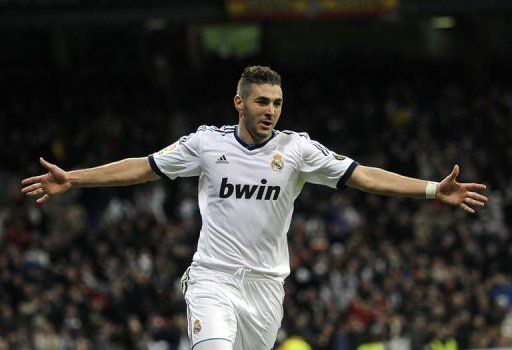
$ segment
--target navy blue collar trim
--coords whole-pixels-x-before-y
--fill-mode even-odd
[[[238,127],[235,128],[234,136],[237,141],[245,148],[248,150],[252,150],[260,148],[267,144],[275,135],[275,131],[273,129],[272,133],[268,139],[261,143],[255,144],[248,144],[244,141],[238,136]]]

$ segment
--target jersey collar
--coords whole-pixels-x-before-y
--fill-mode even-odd
[[[275,131],[273,129],[271,135],[264,141],[260,143],[254,144],[248,144],[238,136],[238,126],[235,126],[235,130],[234,135],[235,139],[245,148],[248,150],[252,150],[257,149],[262,147],[270,141],[275,135]]]

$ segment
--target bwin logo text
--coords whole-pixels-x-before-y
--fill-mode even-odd
[[[239,199],[245,198],[246,199],[251,199],[255,195],[255,200],[277,200],[280,193],[280,186],[265,186],[268,180],[264,179],[260,181],[262,185],[234,184],[228,183],[228,178],[222,178],[219,194],[220,198],[226,198],[231,197],[235,192],[235,197]]]

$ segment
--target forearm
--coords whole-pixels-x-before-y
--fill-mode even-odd
[[[144,157],[142,158],[129,158],[97,167],[72,171],[68,172],[69,180],[73,187],[91,187],[114,186],[122,186],[142,183],[155,180],[159,178],[152,170],[146,157]]]
[[[425,192],[428,181],[407,177],[378,168],[361,166],[358,166],[354,171],[351,177],[347,182],[348,186],[352,187],[371,193],[383,195],[412,197],[415,198],[425,198]]]

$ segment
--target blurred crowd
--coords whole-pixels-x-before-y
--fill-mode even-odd
[[[411,176],[440,181],[458,163],[461,168],[460,180],[487,183],[488,206],[474,215],[431,201],[380,197],[348,189],[342,192],[306,185],[295,204],[295,214],[288,234],[292,272],[286,281],[285,314],[276,347],[298,334],[315,350],[361,349],[368,343],[383,343],[389,349],[456,349],[512,346],[512,135],[512,87],[497,83],[477,88],[468,80],[421,74],[377,82],[354,75],[342,79],[325,72],[283,72],[284,111],[278,128],[308,132],[313,139],[366,165],[377,166]],[[186,78],[175,72],[168,78],[178,83],[166,85],[148,73],[106,77],[98,72],[84,72],[82,77],[51,79],[52,74],[33,70],[25,78],[16,80],[1,99],[0,198],[0,349],[155,349],[188,350],[185,307],[179,286],[180,277],[192,259],[201,226],[197,203],[197,180],[187,179],[121,188],[74,190],[39,207],[20,193],[20,179],[42,172],[36,160],[42,155],[66,169],[93,166],[131,156],[142,156],[158,150],[203,124],[236,124],[236,114],[230,103],[237,82],[218,75]]]

